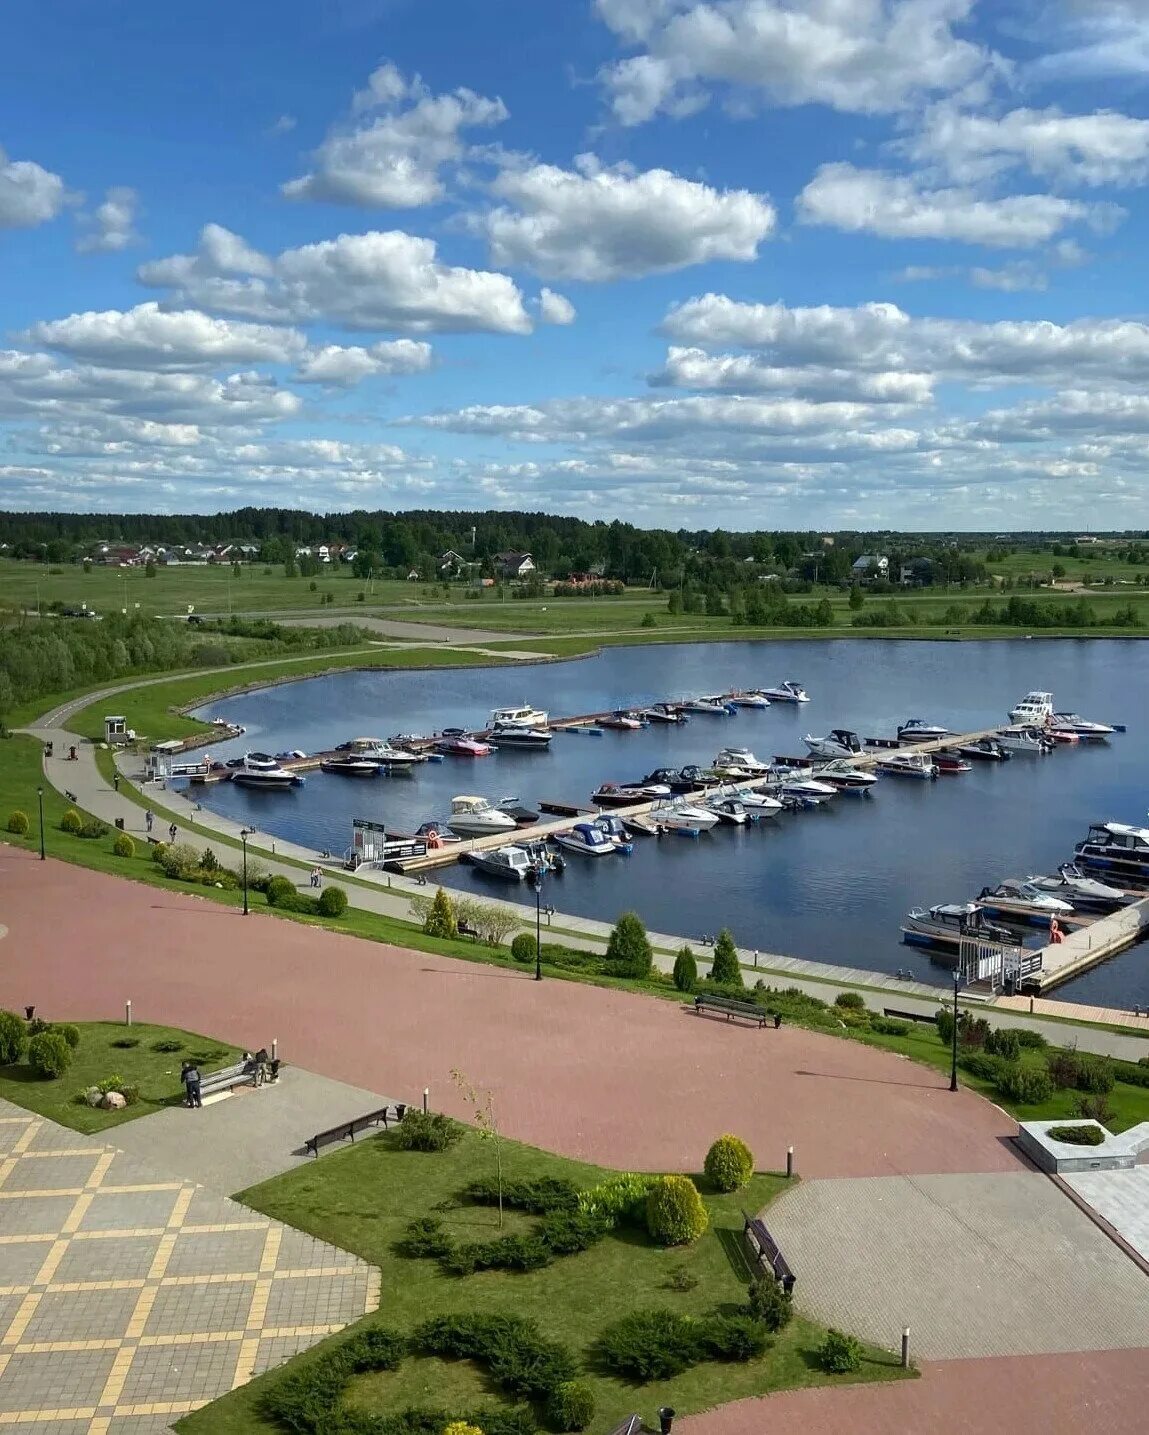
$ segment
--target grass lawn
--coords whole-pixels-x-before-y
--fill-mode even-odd
[[[742,1209],[759,1210],[788,1185],[784,1176],[757,1175],[747,1189],[732,1195],[704,1194],[711,1218],[710,1229],[693,1248],[664,1250],[626,1227],[581,1254],[562,1258],[532,1274],[484,1272],[461,1279],[443,1274],[435,1261],[403,1258],[392,1249],[410,1221],[449,1202],[469,1180],[495,1174],[493,1145],[471,1130],[454,1148],[438,1155],[399,1151],[390,1135],[381,1135],[239,1194],[239,1201],[360,1255],[382,1269],[382,1297],[378,1320],[404,1330],[435,1314],[506,1311],[537,1319],[543,1334],[570,1345],[595,1392],[597,1412],[590,1430],[599,1435],[637,1408],[652,1422],[659,1404],[671,1404],[681,1414],[776,1389],[841,1381],[894,1379],[903,1375],[895,1356],[869,1349],[860,1373],[846,1377],[824,1376],[813,1359],[823,1330],[796,1317],[763,1357],[747,1364],[705,1363],[675,1378],[644,1387],[617,1379],[596,1366],[592,1348],[600,1330],[613,1318],[637,1307],[655,1305],[697,1316],[744,1302],[748,1273],[741,1248]],[[408,1357],[397,1371],[359,1377],[349,1392],[350,1404],[377,1412],[395,1411],[420,1402],[459,1408],[500,1399],[471,1363]],[[180,1421],[182,1435],[244,1435],[276,1429],[258,1416],[259,1392],[278,1375],[274,1372]],[[612,1173],[504,1140],[503,1161],[508,1179],[561,1175],[585,1187]],[[498,1235],[495,1209],[463,1205],[439,1212],[454,1238],[473,1242]],[[535,1219],[508,1212],[506,1229],[524,1229]],[[670,1281],[681,1274],[697,1283],[689,1290],[674,1290]],[[322,1346],[288,1367],[324,1358]]]
[[[184,1098],[179,1077],[181,1062],[194,1055],[205,1070],[214,1070],[238,1060],[238,1050],[181,1029],[144,1023],[76,1022],[82,1038],[73,1055],[73,1062],[64,1075],[51,1081],[38,1077],[26,1065],[0,1066],[0,1097],[80,1132],[94,1133],[178,1103]],[[139,1087],[141,1097],[135,1105],[118,1110],[104,1110],[74,1101],[77,1092],[114,1076]],[[156,1052],[155,1043],[179,1042],[179,1051]],[[118,1048],[112,1043],[127,1039],[139,1043],[131,1048]],[[65,1013],[38,1013],[47,1019],[67,1020]]]

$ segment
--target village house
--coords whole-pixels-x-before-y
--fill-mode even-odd
[[[888,578],[889,560],[887,556],[862,554],[854,562],[851,569],[851,575],[854,581],[863,582]]]
[[[536,567],[531,554],[509,551],[495,554],[495,562],[500,571],[500,575],[506,579],[525,579],[536,572]]]

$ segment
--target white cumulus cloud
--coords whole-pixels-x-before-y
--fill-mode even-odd
[[[82,253],[108,253],[119,252],[138,242],[139,236],[135,229],[138,196],[133,189],[126,187],[115,187],[106,191],[104,200],[88,218],[82,219],[85,229],[77,241],[76,250]]]
[[[10,160],[0,147],[0,228],[33,228],[54,219],[62,210],[69,198],[64,182],[60,177],[30,160]]]
[[[300,363],[296,378],[302,382],[317,383],[340,387],[352,387],[366,377],[380,375],[395,376],[427,371],[432,364],[432,348],[427,342],[401,339],[381,343],[371,347],[327,345],[309,352]]]
[[[576,320],[577,312],[572,302],[564,296],[544,286],[540,292],[538,304],[540,322],[557,325],[570,325]]]

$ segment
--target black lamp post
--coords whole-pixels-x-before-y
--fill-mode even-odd
[[[40,860],[46,860],[43,803],[43,789],[41,785],[38,789],[39,833],[39,850]]]
[[[243,882],[243,915],[249,915],[248,880],[247,855],[247,840],[255,829],[242,828],[240,833],[243,850],[242,876]]]
[[[535,878],[536,912],[536,962],[535,981],[542,981],[541,960],[541,893],[544,881],[545,869],[542,860],[537,860],[534,868]]]
[[[953,1014],[951,1040],[951,1068],[950,1091],[955,1093],[958,1089],[957,1068],[958,1037],[958,994],[963,980],[959,967],[955,965],[953,976]]]

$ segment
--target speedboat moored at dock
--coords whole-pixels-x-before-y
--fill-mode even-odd
[[[812,756],[827,759],[860,755],[863,751],[861,742],[856,732],[844,729],[833,729],[827,736],[818,738],[808,735],[802,739]]]
[[[938,776],[938,771],[930,754],[914,751],[894,751],[881,754],[876,760],[876,767],[883,773],[893,776],[912,778],[923,780],[932,780]]]
[[[569,831],[552,833],[552,841],[567,850],[586,856],[599,857],[615,853],[617,849],[614,843],[606,833],[593,822],[582,822],[574,825]]]
[[[815,765],[811,774],[817,781],[828,783],[839,789],[848,790],[867,791],[875,785],[879,780],[876,774],[863,770],[845,758],[835,758],[826,763]]]
[[[485,836],[493,833],[514,831],[518,824],[515,817],[497,807],[485,797],[472,795],[461,795],[452,798],[450,819],[447,824],[451,830],[462,836]]]
[[[1011,944],[1015,942],[1013,934],[1006,928],[989,921],[983,908],[976,902],[938,904],[925,909],[918,907],[912,908],[905,916],[901,930],[904,941],[909,944],[953,948],[959,948],[963,937],[974,937]]]
[[[526,706],[512,706],[495,709],[491,712],[488,722],[490,728],[515,726],[529,728],[547,728],[549,720],[549,712]]]
[[[1077,865],[1067,863],[1060,866],[1056,875],[1031,875],[1025,879],[1033,887],[1056,896],[1063,897],[1079,909],[1110,911],[1129,904],[1135,899],[1122,889],[1085,875]]]
[[[789,703],[796,704],[808,702],[809,698],[805,690],[800,683],[792,680],[787,680],[775,687],[757,690],[772,703]]]
[[[516,725],[497,725],[486,734],[488,742],[498,748],[510,748],[539,751],[546,750],[550,745],[553,735],[550,730]]]
[[[971,743],[959,745],[957,749],[958,754],[973,761],[980,761],[999,762],[1009,760],[1011,754],[1000,744],[996,738],[986,737]]]
[[[1018,724],[1002,729],[999,734],[998,741],[1001,747],[1013,754],[1024,755],[1046,755],[1053,750],[1053,743],[1043,729],[1023,724]]]
[[[1075,855],[1078,862],[1086,866],[1107,869],[1139,881],[1149,880],[1149,829],[1116,822],[1105,822],[1091,825],[1085,839],[1075,844]]]
[[[897,728],[897,737],[900,742],[907,743],[945,739],[953,735],[950,730],[919,718],[911,718]]]
[[[985,887],[977,899],[978,906],[1005,921],[1027,925],[1046,926],[1052,919],[1071,916],[1075,911],[1072,903],[1024,882],[1011,879],[1000,883],[995,887]]]
[[[491,745],[474,737],[463,729],[444,729],[435,744],[438,751],[449,756],[478,757],[489,755],[493,750]]]
[[[1084,719],[1075,713],[1059,713],[1052,714],[1051,724],[1054,728],[1075,733],[1079,738],[1097,740],[1103,739],[1113,734],[1116,730],[1113,726]]]

